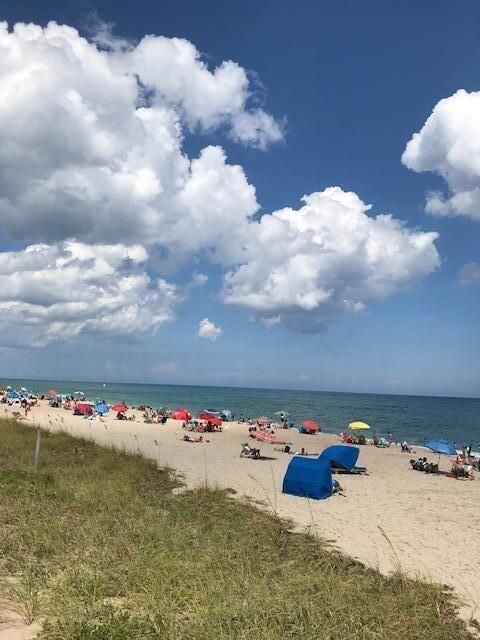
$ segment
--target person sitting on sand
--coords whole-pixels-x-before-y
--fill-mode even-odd
[[[401,444],[401,448],[402,452],[406,452],[411,453],[411,448],[406,440],[404,440]]]
[[[187,432],[183,437],[183,441],[188,442],[203,442],[203,436],[200,436],[197,438],[190,436]]]

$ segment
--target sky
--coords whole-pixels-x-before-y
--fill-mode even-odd
[[[381,1],[205,2],[5,1],[1,7],[0,59],[0,377],[217,385],[480,397],[480,74],[480,5],[475,0],[386,3]]]

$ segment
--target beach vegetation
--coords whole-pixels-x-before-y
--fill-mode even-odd
[[[106,448],[62,434],[44,434],[39,469],[32,469],[35,431],[14,421],[0,420],[0,568],[2,597],[15,605],[27,623],[40,616],[44,622],[39,638],[53,640],[352,640],[457,640],[471,638],[464,623],[457,618],[453,595],[435,584],[409,579],[400,572],[388,577],[339,553],[315,535],[295,531],[292,524],[222,490],[206,486],[188,491],[171,469],[160,469],[142,457]]]

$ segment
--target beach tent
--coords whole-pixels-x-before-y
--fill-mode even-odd
[[[185,408],[179,408],[170,415],[172,419],[185,421],[190,420],[192,416],[191,415]]]
[[[333,491],[333,480],[330,465],[330,461],[323,459],[311,459],[300,456],[294,456],[291,460],[286,471],[283,482],[282,492],[288,494],[315,499],[324,499],[332,495]]]
[[[225,409],[220,412],[220,416],[222,420],[228,421],[232,418],[232,414],[233,415],[231,411],[227,409],[226,411]]]
[[[318,459],[328,461],[332,467],[337,468],[339,467],[351,472],[355,468],[359,455],[359,448],[343,445],[334,445],[326,448],[320,455]]]
[[[15,391],[11,391],[7,396],[8,399],[18,399],[20,398],[20,394],[19,393]]]

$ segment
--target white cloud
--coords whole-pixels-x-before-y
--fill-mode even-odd
[[[217,326],[211,321],[207,318],[203,318],[199,323],[198,332],[198,337],[206,339],[210,341],[214,342],[223,334],[223,330],[218,326]]]
[[[460,269],[459,276],[460,284],[465,287],[470,286],[480,286],[480,264],[475,262],[471,262],[466,264]]]
[[[282,137],[281,126],[265,111],[248,107],[251,90],[245,69],[228,60],[210,72],[194,45],[183,39],[146,36],[135,46],[119,40],[117,48],[109,33],[97,36],[111,48],[105,50],[81,37],[75,29],[51,23],[46,28],[18,23],[11,32],[5,23],[0,23],[0,219],[5,233],[27,242],[49,242],[75,238],[84,242],[122,243],[126,241],[160,246],[179,257],[193,250],[221,247],[233,227],[243,227],[258,208],[254,187],[249,184],[241,167],[229,165],[221,147],[207,146],[197,158],[189,159],[183,151],[184,130],[225,128],[235,140],[263,148]]]
[[[161,279],[154,280],[145,272],[146,250],[140,246],[103,245],[89,246],[74,242],[67,242],[60,245],[31,245],[22,251],[0,253],[0,333],[3,343],[42,345],[71,339],[82,334],[96,334],[109,338],[153,330],[174,317],[174,308],[179,296],[175,286]]]
[[[303,197],[304,206],[297,210],[287,208],[262,217],[260,221],[249,226],[249,242],[245,249],[242,263],[226,275],[223,296],[225,302],[242,306],[251,310],[269,327],[281,321],[294,330],[311,331],[322,329],[343,313],[359,313],[370,300],[381,299],[400,291],[418,279],[427,275],[439,266],[439,256],[434,245],[437,234],[410,230],[390,215],[367,216],[368,207],[355,194],[344,192],[338,186]]]
[[[271,115],[260,109],[251,112],[241,111],[233,116],[231,133],[232,137],[235,141],[246,143],[264,150],[273,142],[277,142],[283,139],[284,131],[284,126],[276,121]]]
[[[191,281],[190,283],[190,287],[195,288],[200,288],[204,286],[208,281],[208,276],[205,274],[198,272],[194,272],[192,275]]]
[[[402,157],[402,162],[409,168],[417,172],[431,171],[441,176],[447,183],[448,195],[436,191],[427,196],[426,210],[429,214],[440,216],[466,216],[480,221],[480,92],[469,93],[464,90],[459,90],[453,95],[438,102],[419,133],[415,133],[407,145]]]
[[[172,267],[186,258],[192,266],[205,259],[230,269],[225,278],[223,301],[249,308],[268,328],[281,323],[295,330],[319,330],[343,313],[361,312],[369,301],[391,295],[434,270],[440,261],[433,243],[437,235],[410,230],[392,216],[368,217],[366,207],[355,194],[333,188],[306,197],[300,210],[284,209],[252,221],[259,208],[254,189],[241,166],[229,164],[221,146],[206,146],[192,159],[184,151],[184,137],[193,132],[225,131],[234,141],[263,149],[283,138],[285,125],[257,106],[248,73],[234,61],[224,61],[211,71],[193,44],[183,39],[146,36],[137,45],[113,37],[107,24],[99,30],[93,42],[81,37],[75,29],[51,23],[46,28],[18,23],[11,32],[5,23],[0,23],[0,232],[30,246],[23,250],[0,254],[0,328],[4,339],[38,345],[92,333],[109,337],[153,330],[172,317],[179,292],[173,284],[151,278],[146,269],[147,257]],[[214,341],[223,331],[206,317],[200,324],[198,335]],[[184,291],[205,284],[207,277],[195,273]]]

